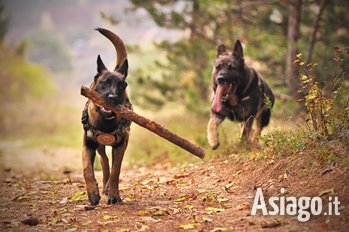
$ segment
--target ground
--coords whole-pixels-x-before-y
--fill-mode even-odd
[[[121,175],[121,193],[124,203],[116,205],[106,205],[106,196],[102,197],[100,204],[94,208],[89,206],[85,193],[85,185],[80,171],[67,168],[58,171],[51,167],[49,172],[30,169],[22,170],[6,167],[1,171],[0,204],[0,231],[186,231],[332,231],[346,231],[349,226],[349,200],[348,196],[349,178],[349,171],[347,167],[337,166],[321,166],[304,162],[302,155],[291,157],[282,157],[274,160],[261,158],[242,158],[235,154],[206,160],[193,164],[182,166],[160,159],[151,164],[123,167]],[[251,209],[255,191],[258,186],[262,188],[266,198],[270,196],[280,196],[281,186],[286,189],[285,195],[294,196],[319,196],[327,203],[329,195],[338,196],[340,201],[340,216],[312,216],[308,222],[303,223],[298,221],[296,216],[262,216],[260,212],[255,216],[251,216]],[[99,183],[101,183],[101,172],[97,170],[96,175]],[[66,158],[63,163],[69,164]]]

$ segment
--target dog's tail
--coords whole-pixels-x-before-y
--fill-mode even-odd
[[[127,53],[126,48],[121,38],[112,32],[106,29],[102,28],[96,28],[97,32],[98,31],[107,38],[111,41],[114,46],[116,51],[117,57],[116,65],[114,70],[117,70],[127,57]]]

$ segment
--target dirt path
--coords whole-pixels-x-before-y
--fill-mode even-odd
[[[306,173],[299,172],[297,165],[290,169],[287,160],[281,160],[277,163],[261,160],[238,160],[229,158],[211,160],[182,168],[174,166],[169,163],[163,163],[122,169],[121,192],[125,204],[106,206],[106,196],[103,196],[100,205],[94,209],[90,208],[84,194],[85,187],[83,179],[80,173],[75,173],[44,175],[21,175],[8,170],[1,173],[0,220],[0,231],[7,231],[178,231],[182,230],[203,231],[303,231],[344,231],[349,228],[348,169],[336,168],[326,171],[326,166],[322,169]],[[286,188],[287,192],[296,196],[307,195],[315,196],[325,189],[329,190],[321,195],[335,194],[341,199],[341,216],[314,216],[308,223],[299,223],[295,217],[287,216],[251,216],[250,212],[256,186],[261,187],[268,195],[278,195],[281,187]],[[97,178],[101,184],[101,173],[97,171]],[[52,175],[59,176],[53,181]]]

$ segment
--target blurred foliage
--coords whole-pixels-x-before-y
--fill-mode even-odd
[[[43,129],[42,125],[44,124],[42,114],[38,115],[35,112],[35,106],[42,104],[42,98],[47,96],[56,92],[56,87],[52,82],[49,72],[44,68],[38,65],[32,64],[27,62],[22,55],[11,49],[3,46],[0,49],[0,90],[1,94],[0,99],[0,104],[3,112],[0,115],[0,135],[6,135],[6,137],[16,134],[18,135],[31,134],[32,130],[27,127],[31,126],[31,119],[37,118],[35,127],[41,125],[39,128]],[[52,123],[49,119],[47,123],[51,124]]]
[[[71,57],[69,51],[66,47],[64,42],[60,40],[56,33],[52,32],[49,30],[39,30],[30,37],[28,41],[28,58],[32,61],[48,67],[51,71],[56,72],[60,71],[61,72],[67,72],[72,70],[72,64]]]
[[[0,88],[1,93],[0,104],[10,104],[14,102],[22,102],[24,103],[28,100],[38,98],[43,96],[48,93],[54,93],[56,88],[52,82],[48,71],[44,68],[38,65],[32,64],[27,62],[22,55],[17,53],[17,52],[3,46],[0,49]]]
[[[8,135],[17,132],[22,133],[24,128],[23,122],[28,121],[26,116],[34,115],[33,108],[27,110],[30,112],[26,115],[23,114],[26,108],[30,102],[36,102],[46,96],[55,92],[57,87],[53,84],[49,71],[41,66],[27,62],[25,58],[26,52],[26,45],[25,41],[21,42],[17,47],[7,47],[1,39],[0,44],[0,90],[1,94],[0,99],[0,105],[2,109],[2,113],[0,115],[0,135]],[[7,19],[3,21],[5,12],[4,14],[0,3],[0,31],[6,33],[8,23]]]
[[[210,76],[216,48],[219,43],[225,43],[228,47],[232,47],[236,39],[240,39],[246,46],[245,55],[257,61],[263,75],[272,86],[275,92],[283,94],[288,92],[285,86],[285,76],[287,48],[287,22],[289,3],[285,1],[262,1],[258,2],[250,1],[228,0],[214,1],[192,0],[179,1],[159,0],[131,0],[134,10],[141,8],[145,10],[157,25],[164,28],[181,30],[185,31],[185,37],[175,42],[166,41],[156,44],[157,48],[166,52],[166,61],[160,60],[154,63],[156,68],[147,70],[138,70],[132,78],[137,78],[139,85],[146,85],[146,91],[137,94],[137,98],[143,98],[144,105],[152,105],[161,106],[164,101],[174,101],[184,104],[189,110],[201,113],[208,113],[208,104],[210,92]],[[317,73],[321,85],[326,83],[326,76],[332,72],[332,66],[327,64],[332,59],[331,52],[335,46],[343,47],[348,46],[349,35],[347,26],[349,22],[347,11],[349,5],[348,1],[340,0],[327,5],[324,12],[316,39],[316,45],[313,57],[317,59],[323,68],[321,74]],[[314,1],[303,1],[300,34],[297,46],[300,52],[308,50],[314,25],[320,5],[320,0]],[[344,71],[348,71],[345,64],[349,61],[347,56],[339,68]],[[154,69],[162,70],[160,77],[153,78]],[[165,100],[158,102],[159,97]]]

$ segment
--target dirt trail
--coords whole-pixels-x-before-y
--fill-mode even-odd
[[[50,176],[37,174],[33,175],[22,175],[10,170],[3,171],[1,175],[0,194],[0,231],[179,231],[183,230],[200,231],[326,231],[345,231],[349,226],[349,212],[348,187],[349,173],[348,169],[338,167],[327,170],[325,166],[306,173],[300,171],[299,165],[305,165],[301,158],[291,169],[288,160],[280,160],[276,162],[261,160],[249,160],[235,159],[231,158],[215,159],[192,165],[182,168],[166,162],[144,166],[137,166],[123,169],[121,176],[121,194],[125,204],[106,206],[106,196],[102,197],[101,203],[95,208],[90,208],[84,194],[85,188],[83,179],[80,173],[74,172],[65,174],[52,172]],[[278,195],[281,187],[286,188],[288,194],[295,196],[305,195],[316,196],[325,189],[329,191],[321,194],[324,199],[330,194],[338,195],[341,202],[341,216],[313,216],[307,223],[299,223],[295,217],[287,216],[251,216],[250,212],[256,187],[262,187],[267,196]],[[97,179],[101,184],[101,173],[97,171]],[[57,176],[53,181],[52,176]]]

